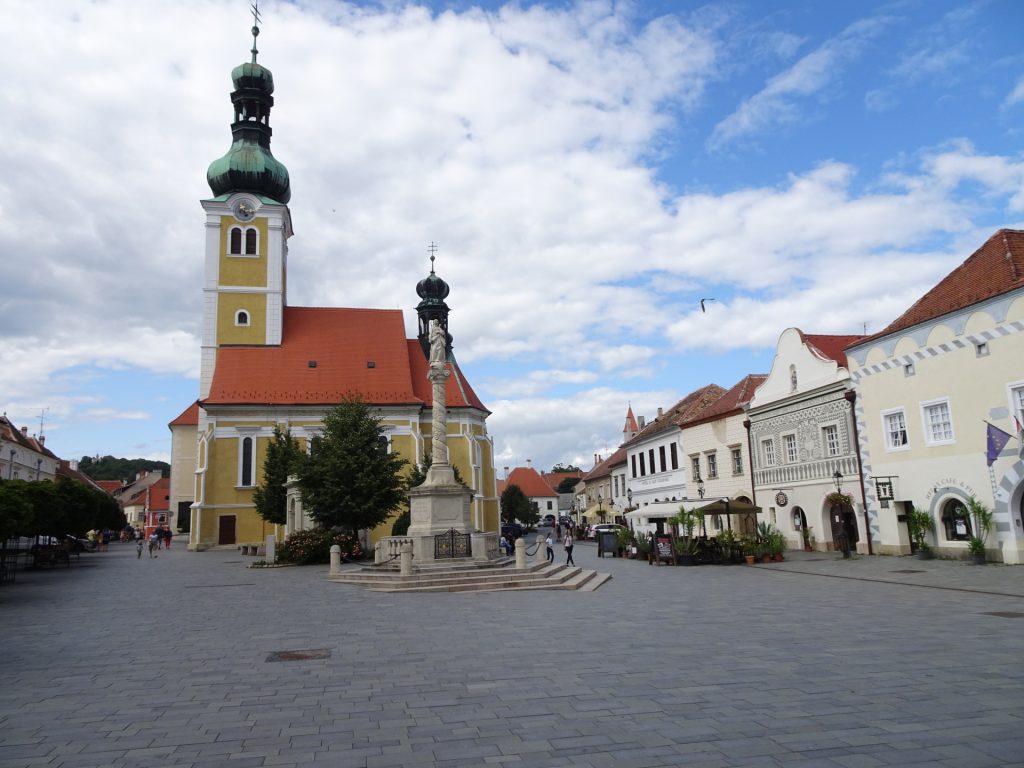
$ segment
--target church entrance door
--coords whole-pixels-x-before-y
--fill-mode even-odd
[[[223,515],[218,518],[218,545],[232,545],[236,543],[236,515]]]

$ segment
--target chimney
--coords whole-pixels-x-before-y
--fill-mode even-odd
[[[28,427],[26,426],[22,426],[21,429],[23,436],[27,437],[28,435]]]
[[[509,466],[504,466],[504,475],[506,480],[507,480],[509,476],[510,470]]]
[[[526,462],[528,467],[532,468],[532,459],[528,458],[527,457]]]
[[[40,435],[38,438],[38,442],[39,442],[41,446],[45,446],[45,435]]]
[[[644,429],[645,425],[645,417],[641,415],[641,416],[638,417],[638,425],[641,430]]]
[[[663,414],[663,408],[658,406],[657,411],[657,417],[660,418]]]

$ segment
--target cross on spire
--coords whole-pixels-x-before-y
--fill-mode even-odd
[[[428,248],[428,252],[430,253],[431,269],[431,273],[434,273],[434,267],[435,255],[438,249],[438,248],[432,240]]]
[[[256,39],[259,34],[259,25],[261,22],[261,16],[258,7],[258,0],[254,1],[251,6],[253,18],[254,20],[252,29],[253,41],[253,46],[251,50],[252,56],[252,63],[256,63],[258,51],[256,45]]]

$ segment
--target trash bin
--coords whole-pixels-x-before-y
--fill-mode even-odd
[[[618,539],[617,534],[613,531],[601,531],[598,535],[598,556],[603,557],[605,553],[610,553],[613,557],[617,556],[618,550]]]

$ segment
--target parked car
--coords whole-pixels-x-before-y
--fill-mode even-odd
[[[621,530],[627,530],[623,525],[611,523],[613,524],[598,524],[591,527],[588,533],[588,539],[596,540],[601,532],[606,531],[617,532]]]
[[[548,514],[543,516],[538,525],[540,527],[554,527],[555,523],[555,516],[552,514]]]
[[[77,537],[70,534],[64,538],[71,540],[74,547],[74,551],[83,552],[90,552],[95,551],[97,547],[96,542],[88,538],[82,537]]]

